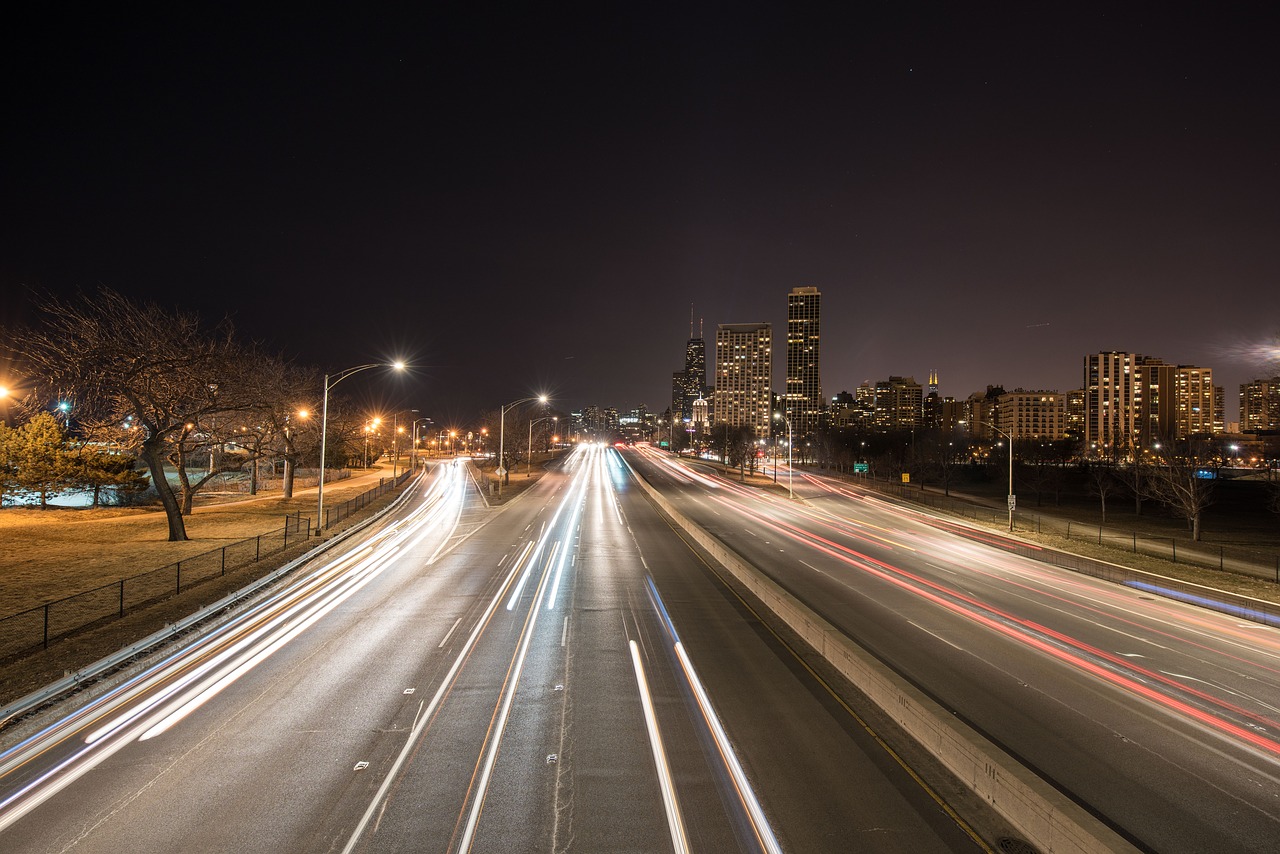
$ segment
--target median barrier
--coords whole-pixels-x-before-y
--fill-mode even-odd
[[[910,736],[1041,851],[1059,854],[1096,854],[1100,852],[1130,852],[1136,849],[1105,824],[967,725],[856,644],[850,638],[687,517],[632,468],[638,482],[658,508],[832,666],[859,689]]]

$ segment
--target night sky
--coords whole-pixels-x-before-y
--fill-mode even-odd
[[[401,357],[419,366],[410,380],[368,383],[392,403],[453,421],[546,390],[559,407],[669,405],[671,371],[681,369],[691,303],[712,341],[716,323],[773,321],[776,377],[782,383],[786,291],[800,285],[823,290],[823,388],[828,396],[868,380],[940,370],[942,393],[963,397],[990,384],[1066,390],[1080,386],[1083,355],[1116,348],[1214,368],[1235,419],[1238,383],[1275,370],[1280,328],[1280,76],[1269,4],[1210,6],[1193,13],[1163,4],[954,4],[860,3],[820,7],[542,4],[518,12],[500,4],[427,4],[411,18],[370,11],[334,17],[231,13],[209,4],[135,17],[123,6],[85,16],[45,11],[5,20],[0,265],[4,322],[31,318],[30,286],[62,295],[101,285],[233,323],[246,336],[324,370]]]

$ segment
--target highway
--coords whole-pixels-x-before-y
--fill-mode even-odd
[[[1140,847],[1156,851],[1256,851],[1273,849],[1280,830],[1280,637],[1274,629],[1078,575],[1003,552],[1000,534],[970,531],[831,480],[793,472],[795,496],[745,487],[644,447],[627,458],[681,510],[941,704],[1101,817]]]
[[[616,448],[582,447],[519,498],[499,510],[486,509],[461,464],[441,466],[403,507],[297,572],[293,581],[214,628],[190,639],[80,706],[49,717],[41,730],[0,754],[0,850],[101,852],[238,851],[652,851],[985,850],[945,798],[916,779],[726,586],[652,507]]]

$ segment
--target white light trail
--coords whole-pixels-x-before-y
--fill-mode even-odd
[[[662,741],[652,701],[636,641],[631,639],[629,645],[655,765],[658,776],[673,847],[676,854],[687,854],[690,848],[676,794],[673,780]]]

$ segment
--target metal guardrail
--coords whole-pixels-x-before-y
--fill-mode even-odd
[[[0,729],[80,686],[114,671],[128,662],[187,632],[249,599],[268,586],[332,548],[337,546],[403,503],[412,492],[406,490],[399,498],[377,513],[341,533],[321,541],[305,553],[238,590],[145,638],[21,698],[0,710]]]
[[[284,550],[311,535],[310,519],[298,513],[285,517],[285,523],[281,528],[186,558],[166,566],[42,604],[0,619],[0,661],[48,647],[52,642],[71,636],[88,627],[108,620],[122,618],[128,613],[173,595]]]

